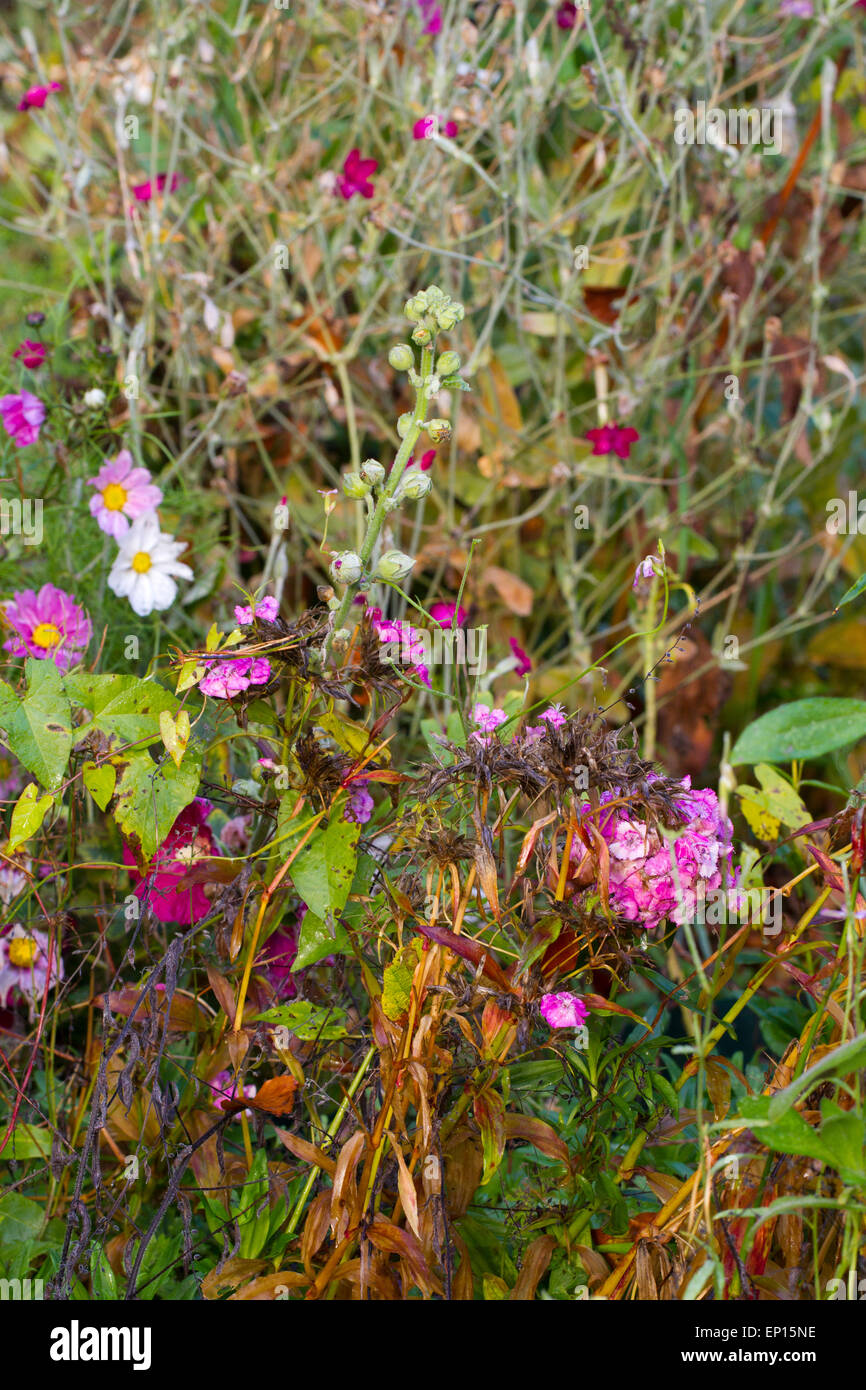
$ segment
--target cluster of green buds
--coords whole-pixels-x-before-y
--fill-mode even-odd
[[[431,342],[437,331],[450,331],[465,317],[465,311],[463,305],[455,301],[444,291],[434,285],[410,298],[407,302],[404,310],[406,318],[418,325],[412,334],[413,342],[420,346],[427,346]]]

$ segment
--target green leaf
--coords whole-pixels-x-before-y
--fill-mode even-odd
[[[52,1137],[50,1129],[18,1123],[9,1140],[3,1154],[4,1158],[19,1160],[34,1158],[48,1159],[51,1153]],[[0,1122],[0,1134],[5,1137],[6,1126],[4,1122]]]
[[[49,809],[53,803],[53,797],[50,792],[40,796],[35,783],[29,783],[22,792],[13,810],[7,852],[11,854],[38,831]]]
[[[848,589],[839,602],[835,610],[836,612],[843,606],[857,598],[866,588],[866,574],[860,576],[852,586]]]
[[[91,1286],[93,1299],[99,1301],[117,1301],[117,1284],[115,1276],[104,1250],[97,1243],[91,1247]]]
[[[14,1193],[8,1193],[0,1199],[0,1247],[10,1242],[33,1240],[39,1236],[44,1223],[44,1213],[42,1207],[34,1201]]]
[[[815,697],[785,704],[754,721],[741,733],[730,755],[732,765],[771,762],[783,763],[802,758],[813,758],[855,742],[866,734],[866,702],[851,698]]]
[[[98,767],[94,761],[88,761],[83,764],[82,773],[84,784],[94,801],[101,811],[105,811],[114,791],[117,779],[117,768],[112,764],[107,762]]]
[[[277,1006],[253,1017],[278,1026],[284,1026],[302,1041],[335,1040],[345,1037],[347,1033],[346,1016],[344,1010],[331,1006],[318,1006],[307,1000],[296,1000],[289,1004]]]
[[[296,956],[292,968],[292,973],[307,968],[329,955],[352,954],[351,937],[339,923],[333,936],[327,926],[313,911],[307,911],[300,930]]]
[[[414,972],[420,958],[413,944],[400,948],[393,960],[384,970],[381,1004],[385,1016],[394,1022],[402,1017],[408,1010],[411,998],[411,989]]]
[[[192,742],[180,767],[166,758],[158,766],[146,750],[120,755],[114,761],[118,771],[117,796],[113,814],[122,832],[141,863],[147,863],[170,831],[179,814],[195,797],[200,781],[203,752],[201,744]]]
[[[324,829],[318,828],[293,864],[290,873],[297,893],[317,917],[326,921],[329,914],[334,918],[341,912],[348,898],[357,865],[357,846],[360,835],[360,824],[337,817]]]
[[[58,788],[67,764],[72,742],[70,707],[64,692],[59,671],[52,660],[27,659],[25,666],[27,688],[23,701],[6,682],[0,681],[0,738],[28,770],[32,772],[46,789],[53,791]]]
[[[77,672],[67,676],[65,682],[66,691],[73,702],[89,710],[92,716],[90,721],[75,731],[76,745],[96,729],[106,735],[110,740],[126,744],[157,736],[160,730],[159,717],[163,711],[175,713],[180,705],[176,697],[154,682],[142,680],[135,676],[114,674],[98,675]]]

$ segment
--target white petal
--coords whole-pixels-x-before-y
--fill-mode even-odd
[[[137,574],[129,595],[129,600],[134,612],[139,616],[148,616],[154,608],[150,572],[146,574]]]
[[[177,594],[177,584],[162,570],[153,569],[148,576],[151,582],[152,600],[152,606],[161,612],[173,604]]]

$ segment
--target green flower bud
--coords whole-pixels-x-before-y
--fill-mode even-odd
[[[397,431],[398,435],[401,439],[405,438],[409,431],[413,421],[413,417],[410,412],[406,412],[399,417],[397,424]]]
[[[329,567],[329,574],[334,582],[344,585],[356,583],[361,577],[363,566],[360,556],[354,552],[344,551],[334,556]]]
[[[335,632],[332,639],[334,648],[338,650],[343,650],[347,647],[351,634],[349,628],[341,628]]]
[[[420,326],[413,331],[411,336],[413,342],[420,346],[428,346],[432,341],[432,335],[429,329],[423,326]]]
[[[436,313],[436,323],[440,330],[447,331],[453,329],[458,320],[455,311],[454,306],[451,306]]]
[[[425,473],[413,469],[406,474],[398,490],[404,496],[412,500],[419,500],[427,496],[432,487],[432,479]]]
[[[414,366],[415,359],[411,347],[407,344],[400,343],[392,347],[388,355],[388,360],[391,367],[396,370],[401,371],[407,371]]]
[[[378,486],[385,479],[385,469],[377,460],[369,459],[362,464],[360,470],[360,475],[363,480],[372,487]]]
[[[458,354],[452,351],[446,351],[440,355],[436,364],[436,370],[439,375],[444,377],[452,375],[460,370],[461,360]]]
[[[413,558],[396,550],[391,550],[384,553],[379,559],[376,569],[376,575],[381,579],[398,582],[406,577],[411,571],[415,562]]]
[[[446,441],[450,438],[451,432],[451,424],[446,420],[437,418],[426,422],[424,427],[432,443],[438,444]]]
[[[343,490],[346,496],[358,500],[362,499],[370,493],[370,485],[364,480],[360,474],[351,472],[343,477]]]

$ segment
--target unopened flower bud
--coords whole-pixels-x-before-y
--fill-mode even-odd
[[[432,341],[432,335],[429,329],[423,326],[420,326],[413,331],[411,336],[413,342],[422,347],[429,345]]]
[[[370,486],[359,473],[352,472],[344,476],[343,481],[343,490],[346,496],[353,499],[359,500],[367,496],[370,490]]]
[[[438,418],[427,421],[424,427],[430,439],[435,445],[446,441],[450,438],[451,432],[451,424],[445,419]]]
[[[405,317],[412,322],[419,322],[426,309],[426,302],[419,302],[419,296],[414,296],[407,301],[404,308]]]
[[[410,412],[406,412],[399,417],[397,424],[397,431],[398,435],[401,439],[405,438],[409,431],[413,421],[413,417]]]
[[[407,371],[414,366],[415,359],[411,347],[407,344],[400,343],[392,347],[388,355],[388,360],[391,367],[399,371]]]
[[[460,368],[461,364],[461,360],[458,354],[452,351],[446,351],[440,355],[436,364],[436,370],[439,375],[444,377],[454,375]]]
[[[360,470],[360,476],[364,482],[373,487],[381,484],[385,476],[385,469],[377,460],[369,459],[362,464]]]
[[[455,311],[457,307],[452,305],[436,313],[436,323],[441,330],[446,331],[453,329],[458,321],[458,317]]]
[[[411,470],[405,476],[401,483],[399,490],[401,494],[412,500],[419,500],[427,496],[432,487],[432,481],[427,474],[419,471]]]
[[[334,582],[346,585],[355,583],[360,579],[363,568],[360,556],[354,552],[345,551],[339,553],[333,558],[329,568],[329,573]]]
[[[376,568],[377,577],[391,581],[399,581],[405,578],[411,571],[415,562],[413,558],[397,550],[386,551],[380,558]]]
[[[349,628],[341,628],[334,633],[332,641],[333,645],[336,650],[343,650],[347,647],[351,634]]]
[[[98,388],[92,388],[85,393],[83,399],[84,406],[90,409],[98,409],[105,405],[107,398],[105,392]]]

